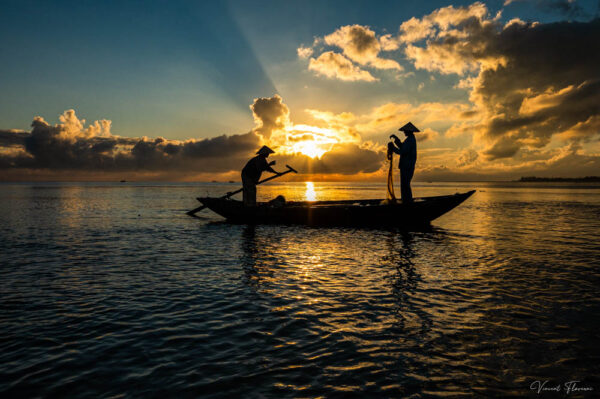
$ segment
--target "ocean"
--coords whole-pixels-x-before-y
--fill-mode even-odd
[[[444,195],[474,189],[478,192],[457,208],[433,222],[430,230],[409,233],[398,229],[316,228],[300,226],[252,226],[228,224],[206,209],[193,219],[184,212],[199,205],[195,196],[220,195],[237,188],[240,183],[4,183],[0,186],[0,398],[43,397],[108,398],[166,397],[241,398],[358,397],[457,397],[478,396],[513,397],[598,397],[600,390],[600,185],[559,183],[413,183],[414,196]],[[259,200],[282,194],[289,200],[385,198],[386,185],[374,183],[277,183],[258,187]]]

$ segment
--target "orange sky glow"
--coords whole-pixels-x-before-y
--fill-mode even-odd
[[[300,181],[384,180],[387,171],[386,146],[390,136],[409,120],[420,129],[415,181],[472,180],[512,180],[526,175],[574,177],[600,174],[600,52],[598,41],[587,40],[600,34],[600,19],[580,10],[577,18],[556,14],[541,21],[519,17],[520,2],[462,4],[421,10],[419,14],[396,19],[386,15],[386,28],[372,23],[338,23],[298,37],[266,36],[233,8],[228,16],[238,27],[235,55],[255,64],[255,72],[230,70],[229,81],[239,77],[249,88],[217,81],[215,71],[225,74],[227,61],[215,69],[183,62],[165,67],[165,84],[172,89],[159,93],[166,103],[151,108],[143,94],[131,99],[112,95],[94,108],[74,96],[42,112],[35,111],[36,97],[21,100],[27,107],[34,122],[0,127],[0,181],[83,180],[239,181],[240,170],[262,144],[275,149],[276,170],[284,170],[287,163],[302,173],[284,179]],[[111,108],[116,116],[96,117],[99,109],[122,99],[124,109]],[[260,73],[263,78],[260,88],[250,86]],[[2,113],[3,120],[14,120],[8,110]],[[144,111],[135,116],[131,103]]]

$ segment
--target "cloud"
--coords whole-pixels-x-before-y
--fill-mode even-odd
[[[83,120],[78,119],[74,110],[68,110],[60,116],[61,123],[53,126],[40,117],[34,117],[31,132],[2,131],[0,135],[0,147],[20,147],[19,151],[0,152],[0,167],[8,169],[84,170],[100,172],[144,170],[148,171],[187,170],[214,172],[230,170],[243,163],[246,158],[255,151],[259,144],[259,137],[252,132],[240,135],[224,136],[201,140],[174,141],[161,138],[154,139],[121,137],[112,135],[109,131],[110,121],[97,121],[86,127]]]
[[[401,25],[399,40],[406,43],[405,53],[409,59],[413,61],[416,68],[439,72],[443,74],[457,74],[461,75],[467,72],[477,72],[481,66],[488,68],[494,68],[506,64],[506,60],[500,52],[490,51],[494,43],[494,37],[500,25],[497,17],[491,18],[485,5],[478,2],[466,7],[456,7],[450,6],[437,10],[421,19],[414,18]],[[424,47],[413,44],[424,38],[428,39]]]
[[[111,121],[107,120],[94,121],[90,126],[84,127],[86,122],[85,119],[79,120],[75,114],[75,111],[71,109],[64,112],[59,118],[62,124],[59,134],[61,138],[68,139],[75,139],[81,137],[110,137]],[[40,125],[49,125],[40,117],[35,118],[39,119]],[[37,121],[35,119],[32,126],[35,126]]]
[[[338,124],[347,125],[353,122],[357,118],[354,114],[350,112],[343,112],[339,114],[336,114],[330,111],[322,111],[314,109],[306,109],[305,111],[311,115],[315,119],[328,122],[329,123],[334,123]]]
[[[509,27],[514,24],[524,25],[528,24],[527,23],[519,18],[514,18],[510,20],[504,25],[504,29],[508,28]]]
[[[331,78],[335,78],[346,81],[365,81],[370,82],[378,80],[371,75],[368,71],[363,70],[356,66],[349,60],[342,55],[331,51],[329,51],[320,55],[317,59],[311,57],[309,64],[309,70],[315,71],[318,74]]]
[[[520,147],[519,143],[515,142],[509,137],[497,141],[489,148],[484,152],[489,160],[494,160],[502,158],[508,158],[513,156],[516,154]]]
[[[426,152],[420,155],[416,172],[415,178],[422,181],[437,180],[466,180],[470,181],[483,180],[515,180],[522,176],[561,177],[576,177],[596,175],[600,167],[600,157],[583,153],[577,148],[573,146],[563,148],[544,150],[521,150],[514,158],[504,158],[492,162],[477,155],[477,151],[470,149],[465,150],[457,155],[456,150],[450,149],[435,156],[431,156]]]
[[[600,47],[596,41],[589,42],[589,38],[600,36],[600,19],[586,23],[520,24],[513,24],[497,34],[495,47],[508,61],[506,65],[496,69],[483,68],[475,80],[471,95],[472,101],[488,115],[479,136],[486,141],[498,141],[509,138],[522,148],[531,146],[542,147],[549,144],[553,135],[560,135],[564,138],[574,137],[564,133],[600,114],[600,71],[597,67],[600,63]],[[590,136],[597,135],[598,131],[586,130]]]
[[[250,107],[257,127],[253,129],[253,132],[261,136],[265,139],[269,139],[274,131],[283,129],[290,124],[289,117],[289,108],[282,102],[282,98],[276,94],[272,97],[268,98],[260,98],[254,99],[254,103]]]
[[[217,174],[237,175],[247,160],[252,157],[261,144],[267,144],[276,148],[278,160],[283,160],[304,172],[349,175],[356,173],[370,173],[379,169],[385,154],[378,148],[361,143],[361,137],[351,129],[338,123],[328,123],[323,127],[307,125],[293,125],[289,118],[289,109],[278,94],[271,97],[256,98],[251,106],[256,126],[252,131],[244,134],[223,135],[207,139],[182,141],[143,137],[135,138],[116,136],[110,132],[111,122],[107,120],[95,121],[86,127],[85,120],[77,118],[75,110],[67,110],[59,117],[60,123],[51,125],[38,115],[33,119],[31,132],[15,130],[0,130],[0,167],[3,171],[3,178],[23,178],[34,180],[42,177],[66,179],[71,179],[75,176],[90,179],[122,173],[132,173],[154,179],[180,179],[186,176]],[[311,143],[324,146],[326,152],[319,158],[312,158],[295,151],[295,146]]]
[[[587,120],[577,123],[568,129],[560,133],[558,137],[565,141],[573,143],[596,141],[600,140],[600,115],[592,115]]]
[[[425,102],[417,105],[407,103],[387,103],[374,108],[368,113],[359,116],[355,116],[354,126],[360,134],[366,137],[376,135],[382,132],[396,131],[399,127],[411,120],[417,127],[423,128],[431,125],[448,126],[456,123],[470,120],[476,117],[471,105],[457,102],[453,103]],[[431,134],[431,138],[438,136]]]
[[[570,85],[558,91],[554,91],[551,87],[543,93],[523,98],[520,108],[518,112],[522,115],[532,115],[543,110],[555,107],[565,100],[568,95],[573,93],[575,89],[573,85]]]
[[[306,58],[310,57],[313,53],[313,49],[310,47],[305,47],[301,46],[297,49],[297,53],[300,58]]]
[[[397,39],[390,34],[378,36],[369,27],[355,24],[340,27],[332,33],[321,38],[317,36],[311,47],[300,46],[297,50],[299,58],[306,58],[312,55],[317,47],[323,44],[341,49],[341,54],[331,50],[323,52],[316,58],[310,58],[308,69],[320,75],[346,81],[366,81],[370,82],[379,81],[371,73],[363,68],[369,68],[383,70],[391,70],[402,71],[403,67],[395,60],[381,57],[380,53],[398,50],[400,45]]]
[[[327,152],[320,158],[312,158],[302,154],[284,155],[279,157],[283,160],[279,164],[287,164],[296,165],[299,170],[309,174],[329,174],[352,175],[360,173],[373,173],[380,170],[386,158],[386,154],[381,150],[354,143],[337,143]]]
[[[180,170],[190,167],[205,172],[222,172],[234,169],[238,166],[243,166],[249,155],[253,154],[259,146],[259,141],[255,134],[250,133],[235,135],[224,135],[212,138],[200,140],[190,140],[182,142],[171,141],[160,138],[152,140],[144,139],[137,142],[130,151],[133,156],[139,168],[148,168],[148,165],[152,165],[151,169],[173,168]]]
[[[478,152],[473,149],[465,149],[460,155],[457,161],[457,165],[458,167],[462,167],[473,164],[479,157],[479,156]]]
[[[396,38],[395,38],[390,34],[385,34],[387,35],[382,35],[379,39],[380,44],[382,52],[383,51],[394,51],[400,48],[400,44]]]
[[[466,7],[458,7],[450,6],[439,9],[420,19],[414,17],[404,22],[400,26],[400,32],[398,40],[404,43],[414,43],[424,39],[432,37],[440,39],[445,37],[449,34],[461,34],[460,29],[468,28],[468,25],[471,21],[482,20],[487,16],[488,12],[487,8],[482,2],[476,2],[471,5]],[[450,30],[456,26],[460,30]]]
[[[484,147],[484,153],[490,161],[513,157],[520,151],[547,146],[555,136],[568,142],[592,139],[598,135],[594,118],[600,111],[600,45],[590,37],[600,37],[600,19],[585,22],[529,23],[514,19],[503,25],[497,16],[492,17],[483,3],[475,3],[468,7],[444,7],[420,19],[411,19],[401,26],[401,38],[408,43],[404,51],[416,68],[461,76],[462,80],[457,87],[469,90],[474,112],[479,116],[470,122],[457,124],[449,129],[449,136],[457,137],[462,132],[472,132],[475,145]],[[415,43],[425,37],[426,41],[423,45]]]
[[[430,128],[426,128],[420,132],[419,135],[419,142],[432,141],[436,140],[439,136],[438,132]]]
[[[398,40],[404,43],[413,43],[426,38],[430,36],[434,33],[433,24],[430,22],[425,20],[423,21],[415,17],[413,17],[406,21],[401,24],[399,29],[400,33]]]
[[[373,31],[367,27],[359,25],[349,25],[343,26],[331,34],[324,37],[325,43],[332,46],[336,46],[343,50],[345,56],[361,65],[369,65],[375,68],[382,69],[391,69],[402,70],[402,68],[396,61],[389,59],[383,59],[378,56],[383,47]],[[394,49],[394,43],[391,39],[391,36],[386,36],[382,39],[387,49]]]
[[[19,130],[13,129],[8,130],[0,130],[0,148],[12,147],[24,145],[25,139],[30,133]]]

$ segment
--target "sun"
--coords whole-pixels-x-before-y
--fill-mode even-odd
[[[335,145],[343,141],[345,137],[342,133],[335,129],[314,126],[303,124],[287,126],[283,132],[286,134],[282,137],[281,151],[288,154],[301,154],[314,159],[320,159],[326,153],[332,149]]]
[[[320,158],[328,149],[321,148],[317,142],[310,140],[306,140],[298,142],[293,145],[293,152],[301,153],[312,158]]]

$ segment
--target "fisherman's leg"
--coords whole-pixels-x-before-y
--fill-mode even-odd
[[[408,178],[408,186],[407,191],[408,189],[408,195],[410,199],[410,202],[413,202],[413,198],[411,186],[411,182],[414,175],[414,168],[411,168],[409,172],[408,173],[407,180]]]
[[[257,196],[256,185],[254,184],[250,184],[248,190],[248,201],[247,205],[250,206],[256,206],[256,194]]]
[[[243,190],[243,202],[245,206],[256,206],[256,185],[250,179],[246,179],[242,178]]]
[[[245,205],[247,205],[248,198],[247,187],[247,181],[243,172],[241,176],[242,184],[243,203]]]
[[[401,176],[400,180],[401,190],[401,199],[403,203],[409,202],[408,201],[409,195],[407,190],[408,186],[408,183],[404,173],[401,170],[400,174]]]
[[[411,180],[414,172],[413,170],[404,169],[400,168],[401,182],[401,198],[403,203],[409,203],[413,201],[412,192],[410,185]]]

